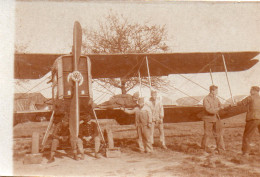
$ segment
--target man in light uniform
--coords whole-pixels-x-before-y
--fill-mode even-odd
[[[164,111],[163,106],[160,100],[157,96],[157,92],[155,91],[151,91],[151,97],[147,104],[150,108],[152,112],[152,128],[151,137],[152,145],[154,142],[154,129],[157,127],[159,130],[160,136],[160,140],[162,147],[162,148],[167,149],[167,147],[165,143],[164,129],[163,125]]]
[[[218,93],[218,87],[214,85],[213,85],[208,89],[210,89],[210,93],[205,97],[203,101],[204,111],[202,118],[204,122],[204,135],[202,139],[201,147],[207,151],[207,152],[211,152],[211,151],[208,146],[208,142],[211,132],[213,132],[213,134],[216,140],[217,148],[218,152],[220,153],[225,150],[225,147],[223,139],[223,132],[222,123],[218,114],[219,110],[223,108],[218,98],[216,97]]]
[[[255,133],[255,130],[258,129],[259,134],[260,132],[260,101],[259,90],[260,90],[258,86],[252,86],[250,92],[250,96],[247,97],[240,102],[236,103],[239,105],[244,105],[248,107],[248,109],[246,117],[246,123],[244,132],[243,136],[242,149],[243,155],[248,156],[250,152],[250,144],[251,140]]]
[[[138,143],[140,151],[143,152],[151,153],[153,150],[152,144],[151,141],[151,132],[152,118],[152,114],[150,109],[148,106],[144,105],[144,98],[139,98],[138,103],[140,105],[132,110],[131,110],[124,108],[120,108],[120,109],[129,114],[135,114],[135,122],[137,130],[138,138]]]

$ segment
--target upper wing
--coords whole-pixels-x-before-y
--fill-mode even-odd
[[[42,77],[50,71],[54,62],[61,54],[27,54],[19,53],[14,55],[14,78],[19,79],[37,79]]]
[[[241,71],[246,70],[250,68],[258,62],[258,60],[252,60],[255,56],[259,54],[258,52],[228,52],[230,53],[176,53],[154,54],[146,54],[104,55],[89,55],[92,62],[92,74],[93,78],[107,78],[124,77],[128,77],[135,76],[139,69],[141,76],[147,76],[147,70],[145,58],[147,57],[149,64],[150,72],[151,76],[166,76],[170,74],[197,73],[203,73],[212,71],[213,72],[221,72],[225,71],[222,58],[222,54],[223,54],[225,58],[228,71]]]
[[[108,78],[131,77],[136,76],[137,71],[140,71],[141,76],[147,76],[146,59],[148,59],[151,76],[166,76],[170,74],[197,73],[205,73],[210,71],[215,72],[221,72],[225,71],[222,59],[222,54],[225,58],[228,71],[241,71],[249,69],[259,61],[253,58],[259,54],[259,52],[225,52],[223,53],[172,53],[150,54],[96,54],[86,55],[90,58],[92,65],[92,74],[93,78]],[[59,54],[15,54],[15,78],[28,79],[33,79],[41,77],[49,71],[55,59],[59,57]]]

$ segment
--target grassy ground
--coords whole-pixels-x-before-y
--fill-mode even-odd
[[[155,143],[154,147],[155,151],[152,155],[145,154],[141,154],[137,151],[136,132],[134,125],[122,126],[115,125],[111,126],[115,141],[115,145],[121,148],[122,155],[120,158],[108,159],[104,158],[100,160],[95,161],[89,156],[86,161],[74,162],[65,152],[65,157],[57,160],[52,166],[46,163],[47,159],[44,159],[43,164],[39,165],[22,165],[22,153],[19,157],[19,152],[30,151],[30,131],[35,130],[45,130],[47,125],[46,123],[20,125],[20,127],[14,127],[14,171],[16,175],[35,175],[39,174],[44,175],[86,175],[109,176],[195,176],[260,176],[260,135],[256,134],[251,145],[252,147],[252,154],[247,158],[242,157],[241,152],[242,137],[245,123],[245,115],[242,115],[223,120],[225,129],[224,139],[227,151],[220,155],[215,153],[209,154],[205,153],[200,147],[200,143],[203,135],[203,122],[169,124],[165,124],[165,133],[168,150],[161,149],[159,145],[158,135],[158,131],[155,132]],[[215,149],[215,141],[212,136],[210,142],[211,148]],[[74,169],[64,169],[66,166],[76,168]],[[49,153],[48,150],[45,155]]]

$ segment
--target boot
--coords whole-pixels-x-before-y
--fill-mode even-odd
[[[211,149],[207,147],[203,150],[206,150],[204,151],[210,154],[214,153],[214,150]]]
[[[242,156],[246,158],[249,157],[249,153],[248,152],[244,152],[243,151]]]
[[[162,148],[166,150],[168,149],[166,145],[162,145]]]
[[[221,149],[217,149],[218,154],[220,155],[224,155],[225,151]]]
[[[76,152],[75,154],[74,152],[73,156],[74,160],[78,161],[79,159]]]
[[[49,159],[47,163],[51,163],[55,161],[54,156],[55,152],[54,154],[52,151]]]
[[[85,159],[84,153],[82,153],[80,159],[83,160]]]
[[[100,159],[101,157],[102,156],[98,153],[95,153],[95,158]]]

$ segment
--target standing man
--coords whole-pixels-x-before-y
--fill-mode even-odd
[[[138,138],[138,143],[140,151],[142,152],[147,151],[145,152],[150,153],[154,150],[153,149],[151,141],[151,132],[152,118],[152,114],[150,109],[148,106],[144,105],[144,98],[139,98],[138,104],[139,102],[139,107],[137,107],[132,110],[131,110],[124,108],[120,108],[120,109],[129,114],[135,114],[135,122],[137,130]]]
[[[259,92],[260,88],[257,86],[252,86],[250,91],[250,95],[240,102],[236,103],[239,105],[244,105],[248,107],[246,118],[246,123],[244,132],[243,136],[242,149],[243,155],[248,156],[250,152],[250,144],[251,140],[255,133],[255,130],[258,129],[259,134],[260,132],[260,99]]]
[[[218,98],[216,97],[218,93],[218,87],[214,85],[213,85],[209,87],[210,93],[204,98],[203,102],[204,110],[204,114],[202,118],[204,122],[204,135],[202,139],[201,147],[207,152],[211,152],[211,151],[208,146],[208,142],[211,132],[213,132],[213,134],[216,140],[217,148],[218,152],[220,153],[225,150],[225,147],[223,137],[223,132],[222,123],[218,114],[219,110],[223,108]]]
[[[151,97],[147,104],[150,108],[152,112],[152,128],[151,137],[152,145],[154,142],[154,129],[157,127],[159,130],[160,136],[160,140],[162,148],[167,149],[167,147],[165,143],[164,129],[163,125],[164,111],[163,106],[160,100],[157,96],[157,92],[155,91],[151,91]]]

